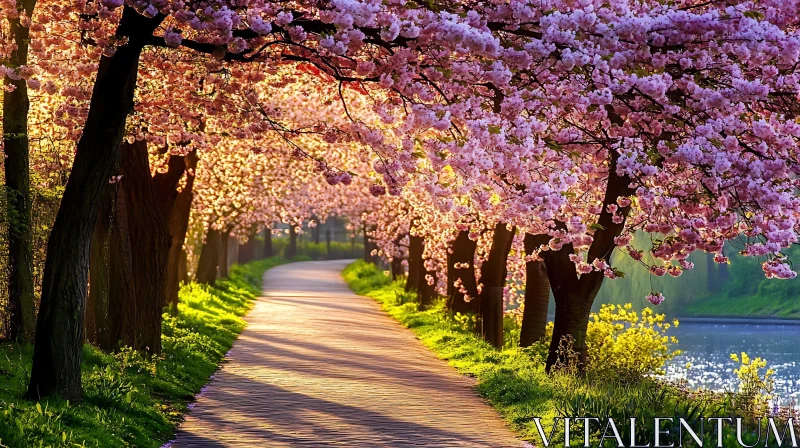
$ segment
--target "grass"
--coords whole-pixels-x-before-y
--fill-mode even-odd
[[[218,281],[214,288],[191,283],[181,288],[177,313],[164,313],[162,342],[164,351],[157,359],[147,359],[129,349],[111,355],[88,345],[84,347],[83,379],[85,399],[78,404],[55,398],[34,402],[22,399],[30,372],[31,347],[7,343],[0,345],[0,447],[159,447],[171,439],[188,405],[213,374],[245,324],[243,317],[261,290],[261,279],[265,270],[286,262],[279,257],[232,266],[229,277]]]
[[[330,245],[330,252],[329,254],[327,242],[323,241],[318,244],[308,240],[297,241],[297,254],[307,260],[347,259],[360,257],[364,252],[363,243],[357,243],[353,245],[349,242],[332,241]],[[289,242],[289,238],[283,237],[272,239],[273,249],[274,253],[285,256],[285,252]]]
[[[406,293],[402,282],[394,282],[375,266],[359,260],[347,267],[342,274],[354,292],[376,299],[388,314],[413,331],[422,343],[463,374],[477,378],[476,390],[493,405],[521,438],[544,447],[533,418],[539,417],[548,435],[555,418],[581,416],[606,418],[613,417],[618,423],[632,416],[652,423],[652,417],[683,417],[690,421],[705,415],[732,415],[731,398],[692,392],[645,377],[633,380],[589,373],[583,377],[562,373],[546,374],[543,361],[547,349],[543,343],[527,348],[519,348],[516,343],[520,331],[513,325],[505,325],[507,345],[503,350],[495,350],[469,329],[468,319],[461,316],[450,316],[441,300],[429,309],[420,309],[413,294]],[[637,432],[637,442],[653,441],[652,427]],[[573,427],[572,433],[575,440],[582,440],[580,429]],[[563,441],[563,427],[557,425],[555,435]],[[726,439],[731,441],[732,434],[726,434]]]
[[[742,296],[730,295],[726,291],[714,296],[699,299],[695,302],[689,304],[682,312],[684,316],[762,318],[800,319],[800,301],[796,300],[796,296],[788,297],[782,294],[761,294],[757,293],[749,296]],[[773,282],[779,282],[784,280],[769,280]]]

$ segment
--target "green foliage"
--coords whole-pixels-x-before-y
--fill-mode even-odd
[[[672,350],[669,344],[678,344],[677,338],[665,335],[670,327],[678,325],[678,321],[666,322],[664,314],[656,314],[649,308],[644,309],[640,314],[632,310],[631,304],[621,306],[611,305],[603,305],[599,312],[592,314],[587,333],[588,356],[590,369],[607,377],[617,376],[624,379],[638,379],[654,374],[662,374],[665,363],[680,354],[680,350]]]
[[[688,305],[685,310],[686,314],[699,315],[749,316],[795,318],[800,318],[800,301],[796,300],[800,292],[800,278],[787,280],[771,279],[765,278],[760,265],[761,260],[755,258],[733,255],[729,267],[729,281],[724,285],[719,293],[708,295]],[[791,259],[796,259],[800,254],[800,249],[792,248],[787,251]]]
[[[365,295],[369,292],[391,284],[391,278],[383,273],[378,267],[373,264],[364,262],[363,260],[359,260],[348,266],[342,273],[349,286],[355,293]],[[406,292],[399,288],[394,288],[393,292],[396,294],[398,301],[402,304],[408,302],[408,297]]]
[[[513,319],[507,319],[504,336],[510,341],[501,352],[494,349],[473,332],[472,317],[448,314],[442,300],[423,310],[404,292],[402,284],[390,281],[389,277],[375,266],[359,260],[348,266],[342,274],[354,292],[376,299],[387,313],[412,330],[424,344],[462,373],[477,378],[477,391],[488,400],[524,439],[543,447],[533,419],[539,416],[548,436],[556,418],[580,416],[614,417],[617,422],[626,422],[630,416],[645,420],[655,417],[682,417],[691,423],[703,417],[735,415],[730,397],[706,392],[691,392],[679,385],[656,381],[649,375],[662,367],[664,361],[676,353],[666,348],[670,341],[664,339],[663,330],[669,324],[649,311],[640,315],[632,311],[632,307],[607,307],[593,319],[591,335],[589,341],[595,361],[586,376],[571,375],[564,372],[545,373],[544,362],[547,352],[547,344],[539,344],[526,348],[518,348],[519,327]],[[653,441],[652,427],[637,433],[637,439]],[[563,440],[563,427],[556,427],[555,434]],[[573,438],[582,440],[582,434],[573,428]],[[595,426],[592,433],[595,439],[602,430]],[[623,356],[621,360],[614,360],[612,354]],[[726,440],[733,435],[725,434]]]
[[[159,447],[173,436],[175,428],[188,404],[207,382],[245,325],[242,317],[250,308],[260,290],[263,271],[285,262],[277,257],[231,267],[229,278],[219,280],[213,288],[192,283],[185,285],[179,293],[179,305],[175,313],[164,313],[162,328],[162,355],[150,358],[127,348],[110,355],[88,345],[84,348],[83,380],[85,397],[82,403],[76,404],[55,398],[32,403],[22,399],[29,376],[32,347],[13,344],[0,344],[0,447],[125,447]]]
[[[298,255],[294,257],[295,261],[312,260],[340,259],[357,258],[363,255],[364,249],[362,243],[356,243],[354,246],[347,242],[332,241],[330,245],[330,254],[328,253],[327,244],[325,241],[318,243],[311,241],[297,241],[297,248]],[[273,238],[272,241],[274,253],[284,256],[286,248],[289,242],[289,238]]]
[[[800,277],[789,280],[766,279],[760,264],[764,259],[741,256],[732,247],[726,247],[725,254],[729,256],[731,263],[723,265],[714,262],[709,254],[698,252],[688,258],[696,266],[676,278],[670,276],[658,277],[651,275],[648,270],[625,254],[615,250],[611,263],[626,274],[625,278],[604,281],[596,300],[596,310],[602,303],[617,304],[632,303],[636,311],[651,307],[645,298],[650,291],[662,292],[667,299],[658,310],[672,316],[734,316],[800,318],[800,301],[795,300],[800,294]],[[644,233],[637,233],[633,242],[634,246],[645,251],[645,257],[649,257],[646,250],[650,247],[650,236]],[[800,248],[791,248],[786,251],[792,260],[800,255]]]
[[[33,265],[34,293],[37,303],[39,298],[44,267],[47,241],[58,209],[63,188],[57,181],[54,186],[46,186],[53,183],[53,179],[43,179],[39,173],[32,171],[30,195],[31,205],[31,234]],[[8,240],[9,232],[22,232],[25,227],[16,209],[8,204],[8,188],[0,185],[0,340],[7,334],[9,324],[7,308],[8,288]],[[49,173],[58,178],[58,173]]]
[[[732,353],[730,358],[741,366],[734,370],[740,381],[738,393],[732,396],[732,406],[744,415],[764,415],[768,413],[770,401],[773,391],[773,382],[774,370],[767,368],[767,362],[761,358],[750,359],[747,353],[742,352],[740,356]]]

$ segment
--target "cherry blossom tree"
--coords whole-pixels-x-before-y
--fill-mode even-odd
[[[548,243],[526,249],[527,262],[543,261],[556,301],[556,326],[548,366],[559,361],[555,348],[567,336],[578,353],[584,353],[589,308],[604,278],[620,275],[610,265],[610,253],[618,247],[637,258],[641,254],[628,244],[635,229],[660,234],[652,253],[658,261],[647,266],[656,276],[691,268],[685,257],[695,249],[719,254],[724,240],[739,241],[744,254],[765,257],[764,270],[771,278],[794,276],[782,251],[796,240],[797,58],[800,50],[794,6],[777,0],[761,4],[615,1],[610,4],[513,1],[509,3],[457,2],[437,4],[365,0],[281,3],[254,1],[217,4],[105,0],[65,8],[80,24],[79,41],[101,53],[95,75],[65,89],[63,123],[71,122],[78,148],[49,243],[29,396],[54,394],[80,399],[80,349],[90,243],[103,201],[120,177],[121,140],[144,141],[180,159],[196,146],[201,162],[234,179],[253,175],[212,152],[237,154],[232,142],[260,143],[266,133],[278,134],[287,145],[306,129],[302,117],[280,113],[279,101],[268,100],[276,87],[300,85],[312,77],[338,95],[345,116],[307,131],[332,142],[368,146],[370,151],[347,152],[348,164],[372,164],[357,191],[431,199],[427,205],[408,209],[408,253],[412,285],[441,288],[448,243],[480,216],[481,235],[488,268],[478,267],[495,323],[502,318],[502,294],[513,233],[547,237]],[[349,184],[353,178],[346,163],[338,167],[296,145],[298,155],[317,159],[319,173],[330,184]],[[211,221],[232,231],[237,218],[259,213],[223,202]],[[297,196],[281,206],[284,217],[298,219],[326,213],[317,208],[296,209]],[[359,92],[378,122],[348,108],[347,89]],[[418,211],[435,208],[453,227],[437,233]],[[244,188],[232,185],[234,202],[253,193]]]

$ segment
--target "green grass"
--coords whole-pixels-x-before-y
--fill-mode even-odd
[[[181,288],[177,313],[164,315],[162,340],[163,352],[157,359],[147,359],[129,349],[116,354],[108,354],[88,345],[84,347],[83,380],[85,399],[79,405],[55,398],[34,402],[22,400],[30,371],[31,347],[7,343],[0,345],[0,447],[73,447],[78,446],[101,447],[159,447],[171,438],[189,403],[208,381],[245,325],[242,317],[249,310],[260,291],[263,272],[286,261],[277,257],[232,267],[229,278],[219,280],[214,288],[191,283]]]
[[[723,293],[717,296],[701,299],[687,306],[682,315],[689,316],[732,317],[753,318],[769,318],[800,319],[800,302],[795,298],[790,300],[781,295],[756,295],[745,297],[731,297]]]
[[[528,348],[517,347],[519,329],[507,324],[505,338],[509,341],[503,350],[495,350],[471,331],[463,318],[450,316],[441,300],[429,309],[420,309],[413,294],[406,293],[402,282],[394,282],[375,266],[359,260],[348,266],[343,272],[343,276],[354,292],[376,299],[388,314],[413,331],[422,343],[463,374],[476,377],[476,390],[491,403],[522,438],[539,446],[543,446],[533,419],[539,416],[548,435],[555,417],[576,416],[614,417],[616,422],[625,421],[632,416],[651,422],[653,416],[695,418],[701,415],[718,415],[733,412],[725,398],[713,395],[693,394],[648,378],[623,381],[590,373],[584,378],[564,373],[545,374],[543,359],[548,349],[541,343]],[[652,433],[637,431],[637,435],[652,442]],[[580,433],[573,430],[573,437],[582,440]],[[563,442],[563,429],[556,432]]]
[[[680,313],[684,315],[756,317],[800,318],[800,301],[796,300],[800,292],[800,278],[786,280],[765,278],[759,259],[732,254],[729,269],[729,279],[719,292],[702,297],[690,303]],[[800,249],[791,248],[786,253],[794,259],[800,255]]]
[[[313,241],[303,240],[297,242],[297,255],[295,259],[299,256],[305,261],[314,260],[340,259],[355,258],[363,256],[364,250],[362,242],[354,245],[348,242],[331,241],[329,254],[327,242],[314,243]],[[285,252],[289,242],[289,239],[285,237],[273,238],[272,242],[274,254],[285,256]]]

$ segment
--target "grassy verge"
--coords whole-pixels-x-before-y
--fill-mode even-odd
[[[714,296],[702,298],[687,305],[680,313],[686,316],[760,318],[800,319],[800,301],[796,301],[796,296],[788,297],[782,294],[771,294],[743,296],[732,296],[724,292]],[[777,279],[772,281],[777,283]]]
[[[162,340],[163,352],[157,359],[147,359],[132,351],[108,354],[88,345],[84,348],[83,381],[86,399],[79,404],[57,399],[32,402],[21,399],[30,373],[31,347],[0,343],[0,447],[121,447],[125,446],[158,447],[171,438],[189,403],[207,382],[245,325],[243,317],[261,290],[261,279],[265,270],[283,263],[283,259],[277,257],[232,267],[229,278],[218,281],[214,288],[191,283],[181,289],[177,313],[164,315]]]
[[[517,327],[507,324],[505,337],[509,342],[503,350],[495,350],[469,329],[469,318],[449,315],[441,301],[428,309],[420,310],[413,294],[404,293],[403,284],[395,282],[373,265],[358,261],[345,268],[343,275],[353,291],[372,298],[379,302],[387,313],[413,331],[426,346],[462,373],[477,378],[477,391],[493,405],[522,439],[544,447],[533,418],[540,418],[548,437],[555,418],[582,416],[604,418],[613,417],[616,422],[627,422],[630,416],[651,423],[653,417],[683,417],[692,422],[703,416],[743,415],[741,407],[764,403],[757,398],[747,402],[737,402],[738,396],[722,396],[691,392],[675,385],[662,383],[646,375],[622,378],[614,373],[619,370],[616,365],[605,369],[598,365],[583,378],[565,373],[545,374],[543,361],[547,349],[543,343],[527,348],[515,347],[519,332]],[[650,354],[639,351],[637,356],[650,359],[625,359],[627,353],[638,353],[630,349],[631,337],[647,331],[637,330],[622,336],[604,337],[609,350],[619,353],[618,359],[609,359],[609,363],[620,361],[634,365],[648,362],[661,355],[658,347]],[[653,443],[653,427],[645,428],[636,431],[637,443]],[[563,426],[557,426],[553,436],[563,444]],[[573,440],[583,440],[581,429],[572,427]],[[620,428],[625,441],[631,440],[626,428]],[[734,434],[725,432],[726,441],[734,442]],[[591,331],[599,331],[606,327],[599,324]],[[592,432],[596,438],[600,429],[594,428]],[[708,435],[709,447],[713,438]],[[659,340],[647,335],[648,340]],[[564,446],[556,443],[549,446]]]
[[[304,257],[305,261],[316,260],[343,259],[360,257],[364,252],[363,243],[352,244],[348,242],[331,241],[329,253],[326,241],[316,243],[306,240],[297,242],[297,251],[298,255]],[[273,238],[272,242],[274,254],[284,255],[289,242],[288,238],[283,237],[279,238]]]

